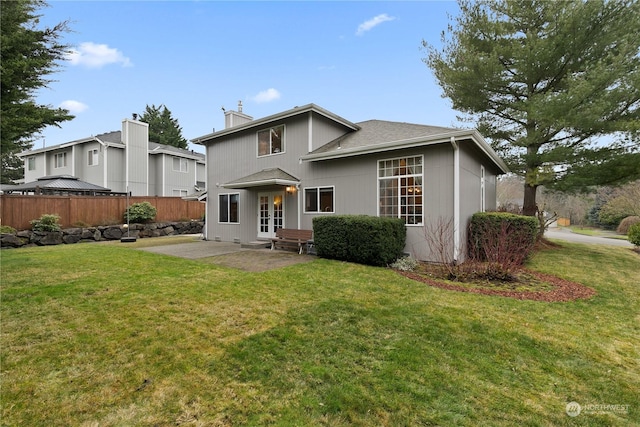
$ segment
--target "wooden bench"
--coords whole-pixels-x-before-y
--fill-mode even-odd
[[[271,250],[275,249],[277,246],[286,247],[297,247],[299,254],[302,254],[304,249],[306,246],[308,241],[312,239],[313,235],[313,230],[295,229],[288,229],[280,228],[276,230],[276,237],[271,239]]]

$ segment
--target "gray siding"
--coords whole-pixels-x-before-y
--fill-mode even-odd
[[[454,147],[448,143],[313,162],[300,160],[311,148],[316,149],[341,136],[349,130],[324,117],[310,113],[291,117],[272,123],[268,127],[285,124],[284,152],[274,155],[257,157],[257,132],[263,128],[246,129],[217,138],[206,146],[208,191],[207,238],[225,241],[254,241],[257,237],[258,193],[272,191],[284,191],[284,186],[258,187],[243,189],[227,189],[222,185],[270,168],[279,168],[300,180],[299,189],[293,194],[285,194],[285,227],[312,229],[314,217],[333,213],[304,213],[304,189],[319,187],[334,187],[334,214],[353,214],[378,215],[379,198],[378,161],[423,155],[423,224],[407,225],[407,240],[405,251],[422,260],[439,260],[435,252],[428,244],[427,234],[443,226],[448,227],[450,247],[446,249],[450,258],[454,258]],[[480,209],[480,175],[481,165],[485,166],[485,206],[487,210],[495,208],[495,182],[499,171],[491,159],[469,140],[459,142],[460,177],[460,250],[464,251],[468,218]],[[220,224],[218,216],[218,195],[239,193],[239,224]]]
[[[148,164],[149,160],[148,149],[148,124],[126,119],[123,122],[123,141],[125,145],[126,157],[126,162],[128,166],[128,170],[126,171],[129,190],[133,195],[142,196],[148,195]]]
[[[97,185],[104,186],[104,153],[103,146],[97,142],[91,142],[84,144],[75,146],[76,163],[75,176],[79,177],[81,180],[92,183]],[[97,165],[89,165],[89,152],[92,150],[98,150]]]
[[[125,169],[125,149],[113,147],[107,147],[107,188],[109,188],[115,192],[126,192]]]
[[[25,157],[25,182],[29,182],[34,181],[38,179],[47,175],[46,168],[47,157],[47,153],[38,153],[36,154],[30,154]],[[28,168],[28,161],[29,157],[35,157],[35,169],[30,171]]]

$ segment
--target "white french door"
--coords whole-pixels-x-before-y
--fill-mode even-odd
[[[284,226],[284,192],[265,192],[258,194],[258,238],[270,238],[275,237],[275,230]]]

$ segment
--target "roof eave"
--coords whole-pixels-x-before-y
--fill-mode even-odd
[[[392,151],[402,149],[446,143],[450,142],[452,138],[471,138],[481,150],[505,173],[509,172],[508,168],[502,159],[501,159],[484,139],[477,130],[460,130],[431,136],[414,138],[399,141],[395,141],[369,146],[358,147],[350,149],[339,149],[332,151],[301,156],[300,160],[310,162],[327,160]]]
[[[235,189],[240,189],[256,187],[275,185],[286,186],[290,186],[299,185],[300,181],[281,179],[269,179],[265,180],[250,181],[235,183],[227,183],[220,186],[224,188]]]

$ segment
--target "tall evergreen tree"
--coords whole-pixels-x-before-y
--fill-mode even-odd
[[[178,120],[173,118],[171,113],[164,104],[157,107],[154,105],[147,105],[144,112],[141,117],[140,120],[149,124],[149,137],[150,141],[173,146],[187,150],[188,145],[187,141],[182,135],[182,129],[179,125]]]
[[[58,69],[69,47],[58,41],[63,33],[69,31],[67,21],[50,28],[38,28],[39,20],[37,10],[48,5],[42,0],[0,1],[0,42],[1,58],[0,63],[1,77],[0,110],[1,114],[0,127],[0,150],[2,170],[0,173],[3,184],[23,176],[16,164],[20,164],[15,155],[19,152],[31,148],[36,135],[47,126],[55,125],[74,118],[67,110],[46,105],[39,105],[35,100],[36,92],[53,81],[46,78]]]
[[[428,53],[425,63],[432,68],[445,96],[451,99],[454,109],[463,112],[491,142],[513,171],[524,177],[524,214],[536,214],[536,190],[540,185],[568,189],[595,184],[617,184],[640,177],[640,150],[638,142],[640,125],[640,2],[633,0],[550,1],[546,0],[459,0],[461,12],[442,36],[444,46],[442,51],[423,41]],[[607,139],[612,142],[604,146],[598,144]]]

